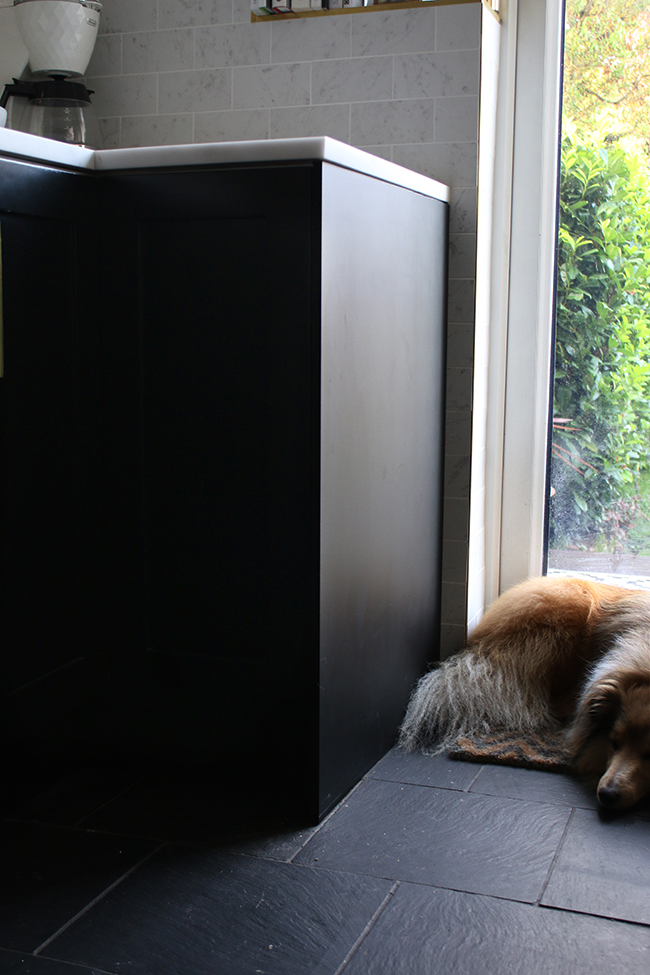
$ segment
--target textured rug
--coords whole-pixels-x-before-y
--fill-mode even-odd
[[[503,764],[527,768],[561,772],[568,770],[568,757],[563,745],[563,733],[531,734],[520,734],[509,732],[493,732],[481,736],[459,737],[449,750],[449,755],[452,759],[485,763]]]

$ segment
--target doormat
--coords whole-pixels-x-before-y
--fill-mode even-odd
[[[504,731],[458,738],[449,749],[450,759],[507,765],[549,771],[565,772],[569,770],[569,758],[564,746],[564,737],[562,732],[539,734],[528,733],[524,734]]]

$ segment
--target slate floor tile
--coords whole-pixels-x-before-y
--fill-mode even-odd
[[[548,871],[563,834],[570,812],[568,808],[367,779],[332,816],[293,861],[326,868],[347,870],[370,875],[501,896],[533,902],[540,896]]]
[[[463,791],[468,789],[481,770],[482,765],[452,760],[445,754],[429,756],[418,753],[407,753],[396,747],[375,765],[369,774],[370,777],[391,781]]]
[[[650,970],[650,799],[628,814],[606,819],[597,812],[593,795],[563,775],[404,754],[394,748],[319,829],[302,826],[290,812],[274,807],[260,782],[234,789],[219,776],[168,773],[136,779],[132,771],[87,769],[70,776],[0,824],[0,975],[257,975],[407,975],[635,975]]]
[[[88,904],[156,848],[157,843],[18,822],[0,822],[0,947],[22,951],[33,951]]]
[[[139,975],[225,975],[306,975],[335,972],[391,890],[390,882],[240,856],[205,852],[186,847],[163,849],[69,927],[43,952],[49,957],[71,961],[103,971]]]
[[[628,815],[604,819],[597,813],[577,809],[573,816],[542,900],[545,905],[643,923],[650,924],[650,822]]]
[[[82,820],[82,825],[87,828],[249,854],[279,860],[288,860],[299,850],[313,833],[315,829],[292,821],[285,811],[274,808],[265,795],[254,791],[235,792],[217,780],[199,776],[151,775],[136,784],[94,814]]]
[[[594,789],[565,774],[512,767],[494,764],[483,766],[478,776],[472,784],[469,791],[475,793],[521,799],[594,809],[598,806]]]
[[[135,769],[91,767],[77,770],[64,778],[38,797],[12,811],[9,818],[58,825],[72,826],[96,811],[136,782],[144,777],[143,772]]]
[[[650,930],[643,927],[526,905],[505,900],[402,884],[342,971],[342,975],[473,975],[634,975],[650,970]]]
[[[632,815],[637,818],[641,818],[650,819],[650,795],[643,798],[628,814]]]
[[[27,955],[17,952],[11,952],[0,949],[0,975],[104,975],[97,970],[27,954]]]

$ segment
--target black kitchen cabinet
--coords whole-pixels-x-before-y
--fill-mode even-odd
[[[392,744],[413,683],[436,653],[439,628],[447,205],[436,199],[323,161],[76,173],[38,167],[40,196],[25,193],[23,164],[4,160],[0,188],[0,226],[3,242],[5,349],[2,489],[5,531],[3,546],[8,663],[39,683],[38,696],[14,686],[13,733],[46,748],[169,762],[218,764],[269,777],[270,787],[287,791],[309,819],[324,814]],[[37,254],[41,278],[24,259]]]
[[[93,464],[97,394],[91,379],[97,363],[95,340],[96,283],[92,262],[94,193],[85,177],[23,162],[0,160],[0,228],[2,252],[3,357],[4,371],[0,384],[0,458],[1,552],[0,603],[3,704],[2,725],[4,782],[9,792],[11,781],[25,782],[34,777],[32,765],[38,766],[41,786],[49,768],[59,768],[63,753],[82,736],[89,689],[97,678],[90,678],[85,648],[93,636],[93,601],[97,592],[97,535],[88,476]]]

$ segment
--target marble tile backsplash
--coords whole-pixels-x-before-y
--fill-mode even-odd
[[[416,9],[378,9],[347,15],[250,24],[250,0],[103,0],[100,31],[87,79],[101,124],[105,148],[327,135],[354,145],[451,185],[448,342],[449,351],[443,577],[443,640],[456,644],[466,619],[467,519],[470,490],[479,109],[483,7],[480,2],[436,4]]]
[[[481,4],[468,3],[410,10],[374,10],[364,14],[251,24],[249,0],[105,0],[98,40],[88,71],[88,83],[96,91],[94,102],[102,122],[105,148],[146,144],[152,116],[190,115],[191,141],[213,140],[219,130],[222,140],[247,138],[251,128],[267,139],[279,125],[274,115],[288,108],[313,108],[320,132],[357,145],[395,147],[448,144],[451,166],[461,157],[464,167],[453,185],[475,187],[476,177],[472,170],[478,128]],[[201,115],[222,111],[226,113],[254,112],[250,122],[236,117],[209,125]],[[311,132],[310,112],[302,112],[296,127]],[[416,164],[423,170],[431,165],[424,151]],[[468,155],[460,146],[475,143]],[[324,106],[337,106],[337,111],[322,112]]]

